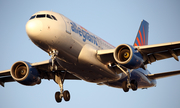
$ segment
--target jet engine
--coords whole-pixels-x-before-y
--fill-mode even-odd
[[[113,56],[114,54],[114,59],[115,59],[117,63],[127,68],[132,69],[136,69],[142,66],[143,64],[143,58],[139,51],[134,48],[133,46],[126,44],[122,44],[118,46],[117,46],[115,50]]]
[[[32,67],[30,63],[23,61],[19,61],[15,63],[14,63],[11,68],[11,72],[10,72],[13,79],[21,84],[30,86],[31,84],[31,86],[36,84],[40,84],[41,82],[41,78],[40,80],[39,74],[36,68]]]

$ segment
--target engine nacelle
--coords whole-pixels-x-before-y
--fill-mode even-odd
[[[30,63],[23,61],[19,61],[15,63],[14,63],[11,68],[11,72],[10,72],[13,79],[21,84],[30,86],[31,85],[39,84],[41,83],[41,79],[40,79],[38,71],[37,72],[36,68],[32,67]]]
[[[139,51],[134,48],[133,46],[126,44],[122,44],[117,47],[116,48],[114,52],[114,58],[118,64],[119,64],[126,67],[127,68],[132,69],[136,69],[142,66],[143,64],[143,58]]]

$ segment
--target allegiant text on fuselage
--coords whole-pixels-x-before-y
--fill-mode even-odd
[[[71,27],[72,31],[79,34],[79,36],[82,36],[83,37],[83,41],[86,42],[86,40],[87,40],[92,43],[93,43],[97,46],[98,46],[97,39],[96,37],[90,34],[86,31],[79,27],[77,27],[77,25],[73,22],[69,23],[71,24]]]

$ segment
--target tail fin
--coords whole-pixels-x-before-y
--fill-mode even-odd
[[[148,35],[149,23],[147,21],[143,20],[142,20],[141,24],[136,37],[134,44],[134,46],[139,46],[148,45]]]

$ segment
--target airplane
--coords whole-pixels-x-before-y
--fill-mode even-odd
[[[61,102],[63,98],[66,102],[70,100],[70,93],[68,90],[64,90],[63,86],[64,80],[82,80],[100,85],[106,85],[111,87],[122,88],[124,92],[128,92],[130,88],[134,91],[141,88],[143,89],[156,86],[156,79],[167,77],[180,74],[180,70],[175,71],[152,74],[147,70],[147,65],[157,61],[173,57],[175,60],[179,61],[178,57],[180,54],[180,41],[153,45],[148,45],[148,34],[149,24],[146,20],[142,20],[136,36],[135,41],[133,45],[127,44],[121,44],[115,47],[107,42],[66,17],[64,15],[51,11],[39,11],[31,16],[29,20],[26,24],[26,32],[31,41],[38,47],[43,50],[52,57],[48,60],[44,61],[35,63],[31,63],[26,61],[19,61],[15,62],[9,70],[0,71],[0,85],[4,87],[5,82],[11,82],[16,81],[23,85],[29,86],[33,86],[37,84],[40,84],[42,79],[54,80],[60,87],[60,91],[55,93],[55,99],[57,103]]]

